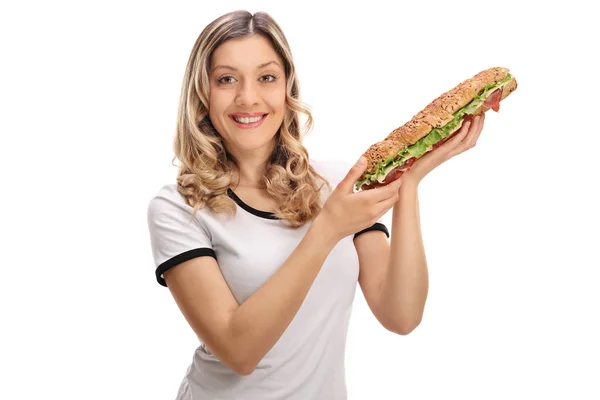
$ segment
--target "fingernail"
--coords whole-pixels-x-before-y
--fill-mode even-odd
[[[366,158],[362,156],[361,156],[357,162],[356,164],[360,166],[361,165],[362,165],[366,162]]]

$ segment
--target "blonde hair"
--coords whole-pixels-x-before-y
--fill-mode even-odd
[[[309,165],[309,155],[302,143],[303,137],[312,129],[313,119],[310,110],[300,99],[299,83],[289,45],[278,24],[266,12],[258,12],[253,15],[246,11],[234,11],[218,18],[205,27],[196,41],[187,64],[180,97],[172,163],[177,157],[181,162],[177,177],[177,187],[189,206],[194,207],[193,216],[200,207],[207,206],[216,213],[226,212],[236,215],[236,204],[228,195],[227,190],[231,184],[232,163],[237,169],[237,161],[224,147],[221,136],[213,126],[208,114],[209,76],[211,57],[214,51],[228,39],[261,35],[269,40],[276,52],[284,62],[286,79],[286,109],[282,124],[277,133],[275,149],[267,163],[266,172],[262,180],[270,197],[276,200],[277,207],[273,214],[293,227],[298,227],[315,218],[321,210],[321,189],[325,183],[331,192],[330,183]],[[306,131],[300,129],[300,112],[307,117]],[[319,187],[318,178],[323,182]]]

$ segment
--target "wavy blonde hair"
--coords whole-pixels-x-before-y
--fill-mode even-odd
[[[221,136],[212,125],[208,113],[210,63],[213,52],[228,39],[261,35],[268,39],[284,63],[286,79],[286,109],[282,123],[276,135],[276,145],[267,163],[262,182],[270,197],[276,200],[277,207],[273,214],[293,227],[298,227],[315,218],[321,210],[321,189],[325,183],[331,192],[331,184],[309,165],[309,155],[302,143],[303,137],[312,129],[313,119],[310,110],[300,99],[299,83],[289,45],[279,25],[266,12],[258,12],[253,15],[246,11],[234,11],[218,18],[205,27],[194,44],[186,69],[180,97],[172,163],[177,157],[181,162],[177,177],[177,188],[193,211],[193,217],[200,207],[207,206],[216,213],[226,212],[235,215],[236,205],[226,192],[232,183],[232,172],[239,167],[234,157],[225,149]],[[306,131],[300,131],[300,113],[307,117]]]

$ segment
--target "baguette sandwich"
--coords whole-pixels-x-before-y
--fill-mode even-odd
[[[355,184],[355,190],[366,190],[386,185],[399,178],[402,174],[410,169],[415,160],[438,147],[460,129],[463,123],[477,115],[485,112],[490,109],[499,112],[499,103],[517,88],[517,82],[507,68],[495,67],[483,71],[471,78],[464,81],[453,89],[443,94],[414,116],[411,120],[388,135],[383,141],[374,144],[362,155],[367,159],[368,163],[364,173]]]

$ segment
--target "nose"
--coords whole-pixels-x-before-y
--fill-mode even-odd
[[[255,83],[250,80],[246,80],[244,83],[238,86],[238,90],[236,96],[236,104],[239,106],[252,106],[258,104],[259,97]]]

